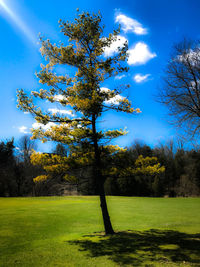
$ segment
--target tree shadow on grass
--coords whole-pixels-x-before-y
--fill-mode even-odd
[[[101,234],[88,235],[79,240],[69,241],[70,244],[77,245],[79,246],[80,251],[87,251],[89,257],[95,257],[106,256],[114,262],[122,266],[130,265],[133,266],[154,266],[155,263],[159,263],[162,266],[168,263],[182,264],[189,264],[189,266],[200,266],[200,234],[188,234],[170,230],[157,230],[153,229],[148,231],[133,231],[119,232],[112,236],[104,236]]]

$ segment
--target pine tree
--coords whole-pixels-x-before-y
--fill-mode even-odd
[[[38,138],[44,142],[50,140],[69,145],[71,153],[65,163],[65,169],[68,164],[69,170],[73,165],[72,161],[79,165],[89,164],[93,164],[93,176],[99,193],[105,231],[106,234],[114,234],[107,207],[104,189],[105,176],[102,163],[104,156],[113,154],[120,150],[119,146],[105,145],[107,141],[127,133],[122,130],[111,130],[107,131],[99,130],[98,123],[102,113],[110,110],[115,111],[120,111],[128,113],[140,112],[140,110],[131,107],[131,103],[127,98],[120,95],[122,89],[129,87],[125,85],[121,88],[109,89],[102,87],[104,81],[121,73],[129,71],[126,64],[127,56],[128,44],[124,43],[113,56],[105,57],[105,49],[118,40],[120,30],[115,30],[107,37],[103,36],[104,25],[102,25],[102,17],[100,13],[94,14],[89,14],[88,12],[78,13],[74,22],[64,21],[60,21],[61,31],[67,39],[67,45],[60,43],[59,45],[53,44],[48,40],[41,39],[41,52],[48,64],[42,66],[41,71],[37,74],[40,83],[48,86],[48,89],[42,89],[38,91],[32,91],[32,95],[28,96],[22,89],[18,90],[18,105],[21,110],[30,112],[41,127],[32,130],[33,138]],[[47,100],[52,103],[59,103],[66,112],[51,109],[53,110],[45,112],[34,103],[35,99]],[[61,66],[67,70],[72,66],[72,77],[55,73],[57,66]],[[49,129],[42,127],[42,125],[50,125]]]

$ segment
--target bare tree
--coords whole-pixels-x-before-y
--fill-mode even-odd
[[[31,140],[29,135],[25,135],[23,136],[19,139],[17,146],[19,151],[19,153],[18,151],[19,155],[20,160],[21,160],[26,164],[28,164],[30,161],[30,156],[32,152],[33,149],[36,149],[37,145],[36,147],[36,142],[35,140]]]
[[[200,135],[200,41],[196,42],[188,41],[185,38],[182,42],[174,46],[174,50],[170,60],[167,65],[163,79],[163,85],[159,93],[159,101],[165,105],[166,105],[172,118],[171,122],[175,125],[184,129],[188,133],[190,137],[194,137]]]

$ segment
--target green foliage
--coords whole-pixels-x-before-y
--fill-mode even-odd
[[[125,150],[120,153],[115,154],[112,159],[112,163],[107,162],[108,166],[110,163],[110,168],[105,168],[108,172],[109,179],[106,184],[106,192],[111,194],[118,195],[127,195],[154,196],[158,196],[162,195],[161,184],[161,177],[165,171],[165,167],[161,165],[158,161],[157,157],[143,157],[143,155],[133,155],[132,150]],[[110,185],[111,181],[114,185]],[[116,177],[114,182],[113,177]],[[111,188],[113,188],[112,193],[111,192]]]

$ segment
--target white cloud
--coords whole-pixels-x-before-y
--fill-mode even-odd
[[[150,74],[143,75],[141,74],[136,74],[133,78],[136,83],[140,83],[146,81],[150,75]]]
[[[123,75],[119,75],[115,77],[115,80],[120,80],[125,77],[127,76],[124,74]]]
[[[18,127],[19,131],[22,133],[23,133],[27,134],[28,132],[28,128],[25,126],[20,126],[22,127]]]
[[[110,92],[111,90],[110,89],[105,87],[101,87],[100,90],[101,92],[106,93]]]
[[[124,99],[125,98],[120,95],[116,95],[116,96],[110,99],[105,101],[105,104],[112,104],[119,105],[120,101]]]
[[[55,108],[51,108],[53,109],[48,109],[48,111],[50,111],[52,113],[69,114],[67,115],[74,116],[73,112],[71,111],[73,110],[62,110]]]
[[[56,126],[56,124],[52,122],[47,123],[46,125],[36,122],[32,124],[32,128],[36,129],[41,128],[44,130],[49,130],[52,126]]]
[[[151,53],[149,49],[148,45],[142,42],[138,42],[135,46],[135,47],[129,50],[128,53],[129,54],[128,63],[129,65],[144,64],[151,59],[157,56],[156,53]]]
[[[140,23],[136,20],[126,16],[127,15],[120,14],[118,16],[117,14],[115,21],[120,23],[122,26],[122,30],[125,32],[133,32],[138,35],[142,35],[147,34],[147,29],[144,28],[141,23]]]
[[[177,59],[179,61],[187,64],[188,59],[189,61],[189,62],[192,66],[199,65],[200,57],[200,50],[198,49],[197,51],[190,49],[188,52],[178,56]]]
[[[54,100],[59,102],[59,101],[63,100],[67,100],[68,99],[64,96],[60,94],[61,95],[55,95],[53,98]]]
[[[113,97],[108,100],[105,100],[104,103],[108,105],[111,104],[119,105],[120,101],[124,99],[124,97],[123,97],[119,94]],[[101,92],[108,93],[112,91],[110,89],[105,87],[102,87],[100,88]]]
[[[111,56],[116,52],[118,51],[118,47],[121,47],[119,48],[123,47],[124,43],[128,41],[126,38],[120,35],[118,35],[117,38],[117,40],[112,42],[110,46],[111,47],[105,47],[104,51],[104,55],[107,57]]]

